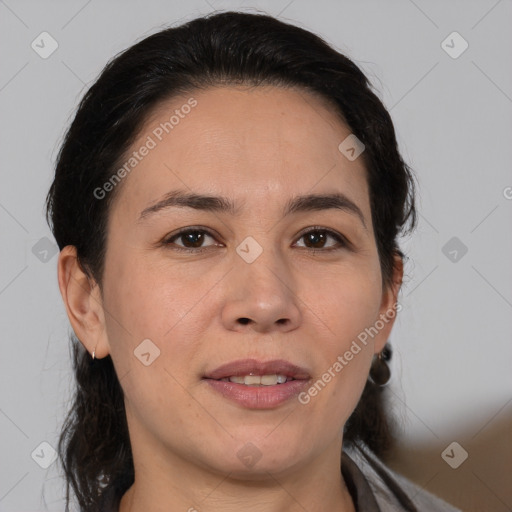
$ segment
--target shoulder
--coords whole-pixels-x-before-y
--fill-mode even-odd
[[[413,511],[422,512],[459,512],[461,511],[438,497],[426,491],[419,486],[389,468],[372,452],[364,445],[356,446],[350,445],[342,449],[357,466],[368,482],[381,512]]]

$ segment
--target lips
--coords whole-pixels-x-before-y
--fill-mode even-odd
[[[256,376],[273,375],[285,375],[287,379],[302,380],[308,380],[310,375],[307,369],[293,364],[285,360],[273,360],[264,362],[253,359],[245,359],[231,362],[223,365],[208,373],[203,377],[206,379],[219,380],[234,377],[238,377],[250,375]]]
[[[309,384],[311,378],[308,370],[284,360],[275,360],[263,362],[252,359],[245,359],[231,362],[221,366],[205,375],[202,380],[218,395],[246,409],[274,409],[289,402],[300,394]],[[242,376],[244,383],[240,383]],[[260,381],[259,385],[256,381]]]

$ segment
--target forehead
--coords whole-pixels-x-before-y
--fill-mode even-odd
[[[132,210],[146,205],[168,191],[178,188],[196,192],[207,192],[256,201],[277,201],[284,195],[283,200],[294,194],[339,191],[350,196],[364,211],[368,206],[366,172],[362,158],[350,161],[338,149],[339,144],[350,134],[350,130],[327,103],[305,91],[271,86],[245,87],[231,86],[197,90],[161,103],[150,115],[139,135],[125,157],[126,162],[134,152],[146,154],[138,157],[136,164],[122,183],[121,204]],[[144,146],[151,149],[139,152]]]

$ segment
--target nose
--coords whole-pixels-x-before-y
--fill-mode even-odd
[[[296,329],[301,321],[300,300],[296,292],[296,287],[289,267],[275,251],[265,249],[255,261],[248,263],[236,254],[234,266],[228,276],[226,300],[222,312],[222,321],[226,329],[242,332],[249,330],[259,333],[286,332]]]

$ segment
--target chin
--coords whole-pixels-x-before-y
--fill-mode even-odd
[[[231,478],[238,480],[268,480],[270,474],[275,477],[283,476],[306,464],[308,459],[308,454],[304,452],[304,446],[300,442],[294,443],[284,441],[278,442],[271,442],[267,439],[261,438],[261,442],[255,441],[237,442],[233,448],[219,447],[223,462],[219,465],[219,459],[213,462],[216,470],[224,474],[229,473]],[[226,457],[231,448],[233,456]]]
[[[246,465],[237,460],[228,463],[220,469],[223,474],[229,473],[229,478],[234,480],[247,481],[265,481],[272,477],[279,479],[305,463],[295,458],[287,460],[266,460],[266,462],[263,457],[253,465]]]

